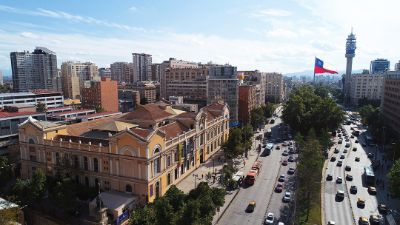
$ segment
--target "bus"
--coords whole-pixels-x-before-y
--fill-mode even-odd
[[[364,173],[365,183],[369,186],[375,186],[375,176],[373,170],[371,166],[365,166],[364,169]]]
[[[274,144],[272,143],[267,143],[267,144],[263,153],[263,155],[270,155],[272,150],[273,150]]]

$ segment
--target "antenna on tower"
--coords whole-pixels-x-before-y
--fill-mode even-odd
[[[353,34],[353,27],[351,27],[351,34]]]

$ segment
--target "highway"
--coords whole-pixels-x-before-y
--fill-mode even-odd
[[[257,177],[254,185],[249,187],[243,187],[224,214],[218,223],[220,225],[246,225],[263,224],[266,213],[270,211],[274,213],[276,218],[280,218],[280,212],[281,206],[287,205],[287,203],[282,203],[282,197],[285,190],[279,194],[273,192],[279,175],[284,174],[288,177],[292,176],[286,174],[289,167],[294,167],[292,162],[287,166],[282,166],[281,163],[283,149],[279,150],[276,150],[276,144],[282,145],[282,142],[276,142],[274,148],[274,149],[269,156],[260,156],[257,160],[261,160],[263,164],[260,175]],[[272,132],[272,139],[275,140],[281,136],[281,130],[278,125],[282,122],[280,118],[277,117],[274,124],[268,124],[265,129],[271,128]],[[248,207],[249,202],[255,200],[256,202],[256,206],[253,213],[249,213],[245,212],[247,205]]]
[[[325,172],[333,175],[333,181],[326,181],[326,173],[325,176],[325,191],[324,198],[325,218],[325,222],[332,220],[336,222],[336,224],[358,224],[359,217],[370,217],[370,215],[379,214],[377,209],[378,201],[375,195],[370,195],[368,192],[368,188],[363,181],[364,166],[370,166],[371,162],[367,155],[368,152],[376,152],[370,147],[364,147],[360,144],[365,142],[362,134],[358,137],[351,138],[351,126],[355,127],[355,125],[344,125],[343,127],[348,133],[351,145],[342,166],[337,168],[336,163],[343,151],[345,144],[345,142],[339,146],[341,152],[337,154],[329,154],[332,156],[336,156],[337,160],[334,162],[328,162],[328,168]],[[335,194],[338,189],[345,191],[345,199],[340,202],[335,201]],[[360,209],[357,205],[358,198],[365,200],[365,207]],[[357,194],[350,194],[350,187],[353,185],[357,187]],[[335,181],[338,175],[343,178],[343,184],[336,184]],[[345,174],[349,174],[353,176],[353,180],[348,182],[345,178]],[[348,172],[344,169],[347,165],[351,167],[351,171]],[[354,161],[356,157],[360,158],[359,162]],[[358,139],[360,143],[354,143]],[[356,147],[357,151],[351,150]],[[362,132],[366,131],[358,129]]]
[[[335,156],[336,160],[333,162],[331,162],[329,157],[326,170],[323,178],[325,182],[324,187],[324,204],[323,208],[325,211],[325,225],[330,221],[334,221],[338,224],[349,225],[354,224],[354,222],[348,194],[345,187],[345,166],[350,162],[349,155],[349,150],[347,154],[343,153],[345,146],[345,140],[343,143],[336,146],[340,152],[336,154],[330,154],[330,156]],[[336,194],[338,190],[345,191],[345,197],[341,202],[336,201]],[[343,163],[342,167],[338,167],[336,164],[342,154],[345,155],[345,159],[342,159]],[[341,177],[343,180],[343,184],[337,184],[336,181],[337,177]],[[331,182],[326,180],[327,174],[331,174],[333,178]]]

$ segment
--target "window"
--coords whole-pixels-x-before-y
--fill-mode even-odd
[[[97,172],[98,172],[98,167],[99,169],[98,165],[98,161],[97,158],[94,158],[93,161],[94,165],[93,163],[94,167],[94,171]]]
[[[154,193],[153,192],[153,186],[151,183],[150,188],[150,192],[149,190],[150,194],[150,197],[152,197]]]
[[[79,175],[75,175],[75,180],[76,184],[77,184],[81,183],[79,181]]]
[[[126,184],[125,192],[132,193],[132,186],[128,184],[127,186]]]
[[[57,151],[55,158],[56,156],[56,165],[60,165],[60,156],[58,152]]]
[[[167,166],[168,168],[171,164],[171,156],[167,156]]]
[[[79,168],[79,160],[78,156],[75,155],[74,158],[74,168],[77,168],[75,169]]]
[[[160,161],[160,157],[159,157],[155,159],[154,162],[154,174],[160,173],[161,168],[159,167],[161,166],[160,163],[161,165]]]
[[[87,177],[85,177],[85,184],[88,188],[89,186],[89,178]]]
[[[168,173],[167,178],[167,185],[170,185],[171,183],[171,173]]]
[[[85,155],[84,160],[84,169],[87,170],[88,170],[88,159]]]

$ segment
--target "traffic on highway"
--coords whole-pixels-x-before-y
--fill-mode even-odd
[[[378,197],[377,178],[374,173],[374,169],[380,166],[379,160],[376,160],[376,154],[377,148],[373,144],[367,134],[359,119],[354,116],[351,112],[347,112],[348,120],[344,123],[342,127],[335,132],[335,146],[331,149],[324,172],[324,184],[323,205],[325,224],[369,224],[373,225],[383,224],[383,216],[386,212],[386,207]]]

